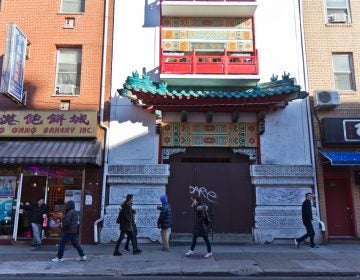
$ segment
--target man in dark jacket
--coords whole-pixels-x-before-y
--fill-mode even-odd
[[[57,257],[52,259],[53,262],[63,261],[63,256],[66,244],[70,239],[72,244],[76,249],[79,255],[77,259],[79,261],[85,261],[86,257],[84,254],[83,250],[80,245],[77,238],[79,220],[78,215],[75,210],[75,205],[74,201],[70,200],[65,205],[66,210],[65,215],[62,220],[62,237],[59,246],[58,250]]]
[[[119,250],[121,242],[125,237],[126,234],[129,237],[132,244],[133,250],[133,254],[138,254],[142,252],[137,246],[137,242],[135,241],[133,225],[134,223],[134,213],[132,207],[133,200],[133,196],[132,194],[128,194],[125,201],[121,204],[120,221],[120,235],[116,243],[116,244],[113,255],[116,256],[121,256],[122,254]]]
[[[42,197],[38,199],[38,201],[34,204],[28,204],[23,206],[23,210],[24,209],[29,211],[29,219],[32,229],[33,234],[33,238],[32,245],[38,248],[41,244],[41,235],[43,220],[47,214],[47,206],[44,202],[44,198]]]
[[[171,232],[172,222],[172,212],[170,204],[168,203],[168,199],[166,195],[162,195],[160,198],[162,205],[157,207],[157,209],[161,211],[160,212],[157,223],[158,228],[162,229],[160,230],[162,241],[163,246],[162,251],[169,251],[169,240]]]
[[[306,229],[306,233],[302,237],[298,238],[295,239],[295,245],[298,249],[300,247],[300,243],[306,239],[306,238],[310,237],[310,247],[313,248],[317,248],[317,247],[314,242],[315,231],[314,230],[312,223],[313,218],[312,213],[312,207],[311,202],[313,198],[313,197],[312,193],[306,193],[305,197],[306,197],[302,205],[302,217],[303,223]]]

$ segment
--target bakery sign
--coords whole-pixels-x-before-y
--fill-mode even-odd
[[[0,111],[0,137],[77,137],[96,137],[97,115],[97,111],[62,111],[58,110],[44,111],[34,111],[26,110],[18,111],[8,110],[6,111]]]
[[[353,119],[349,120],[345,119],[343,122],[344,135],[345,141],[354,142],[360,142],[360,119]]]

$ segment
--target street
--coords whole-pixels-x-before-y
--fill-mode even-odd
[[[304,280],[308,280],[310,276],[296,277],[269,277],[263,276],[251,277],[237,277],[233,276],[217,277],[212,277],[210,276],[206,277],[196,276],[198,277],[190,276],[75,276],[77,277],[69,276],[46,276],[42,277],[36,276],[29,276],[29,277],[21,275],[22,276],[6,277],[0,277],[0,280],[16,280],[23,279],[27,280],[48,279],[56,279],[77,280],[121,280],[125,279],[130,280],[189,280],[203,280],[207,279],[216,280],[228,280],[232,279],[237,280]],[[321,277],[311,277],[310,280],[351,280],[360,279],[359,275],[355,276],[347,277],[340,277],[336,276],[332,277],[331,276]]]

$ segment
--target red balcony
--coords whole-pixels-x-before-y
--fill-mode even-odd
[[[253,17],[257,6],[257,0],[161,0],[161,4],[162,16],[175,16],[177,17],[181,16],[188,17]]]
[[[162,53],[161,58],[161,74],[219,74],[254,75],[258,75],[258,58],[257,51],[252,55],[245,55],[237,53],[228,53],[226,52],[221,55],[202,55],[193,51],[193,53],[188,55],[184,54]]]

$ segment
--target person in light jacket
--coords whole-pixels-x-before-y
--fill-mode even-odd
[[[52,259],[53,263],[54,262],[64,261],[63,257],[66,243],[70,240],[72,244],[77,251],[80,256],[75,260],[80,261],[85,261],[86,257],[84,254],[83,250],[78,241],[77,237],[79,220],[78,219],[78,215],[75,210],[75,205],[74,201],[70,200],[65,204],[66,211],[64,216],[62,220],[62,236],[57,253],[57,257]]]

